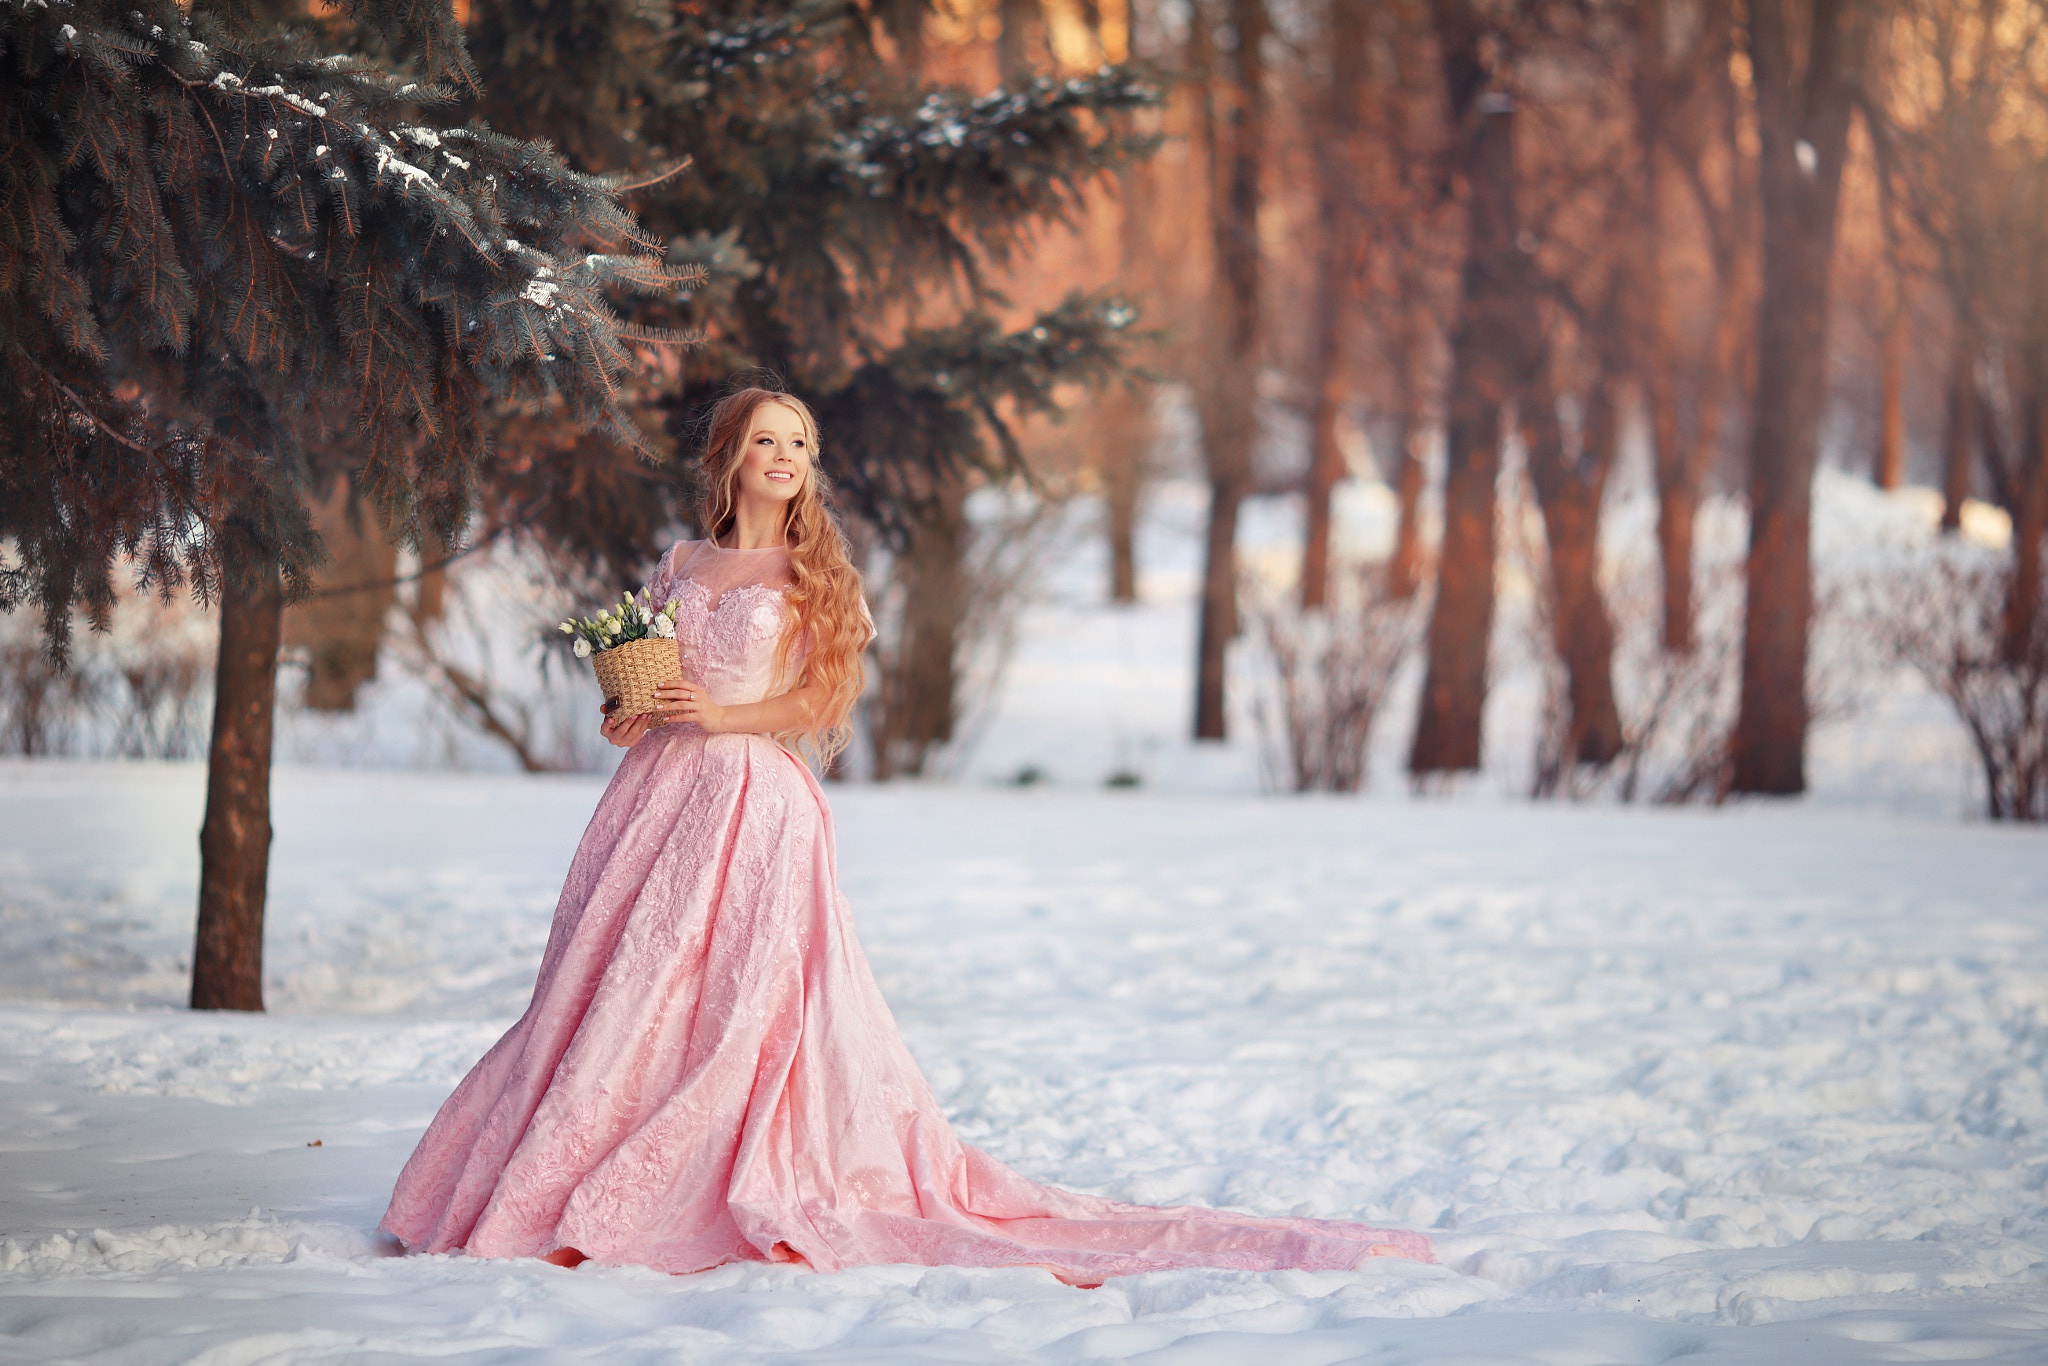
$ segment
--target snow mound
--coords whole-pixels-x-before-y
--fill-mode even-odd
[[[31,1241],[15,1238],[0,1239],[0,1273],[28,1280],[101,1274],[154,1275],[176,1271],[217,1270],[291,1262],[305,1256],[345,1257],[365,1255],[371,1248],[363,1234],[346,1228],[279,1222],[253,1210],[242,1220],[195,1227],[161,1226],[143,1231],[94,1230],[53,1234]]]

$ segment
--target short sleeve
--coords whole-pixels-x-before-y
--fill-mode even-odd
[[[676,594],[677,585],[676,576],[677,553],[681,548],[680,543],[663,554],[643,590],[649,603],[656,607],[663,605]]]

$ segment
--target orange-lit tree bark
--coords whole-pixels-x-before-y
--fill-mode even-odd
[[[968,599],[964,568],[971,530],[964,512],[964,483],[957,478],[945,480],[929,507],[915,520],[895,572],[903,577],[903,620],[894,651],[881,672],[878,714],[872,738],[875,778],[921,775],[932,752],[954,739],[957,719],[959,645]]]
[[[1386,404],[1397,513],[1395,544],[1386,569],[1383,589],[1394,599],[1412,598],[1429,575],[1421,512],[1429,474],[1428,455],[1437,401],[1434,356],[1439,327],[1448,327],[1456,280],[1455,185],[1444,169],[1444,87],[1430,8],[1420,0],[1392,0],[1383,6],[1386,70],[1374,70],[1367,86],[1374,96],[1359,148],[1370,175],[1357,208],[1370,239],[1375,323],[1392,391]]]
[[[1361,104],[1367,76],[1368,8],[1354,0],[1329,0],[1325,15],[1329,68],[1316,127],[1314,158],[1318,215],[1311,455],[1306,484],[1305,534],[1300,589],[1303,608],[1323,607],[1328,589],[1332,494],[1344,471],[1337,430],[1348,394],[1349,355],[1358,312],[1357,283],[1365,267],[1366,238],[1354,204],[1360,172],[1354,144],[1361,131]]]
[[[1149,451],[1154,433],[1150,388],[1132,380],[1108,389],[1098,402],[1095,417],[1095,435],[1098,445],[1097,465],[1101,475],[1109,556],[1109,598],[1117,604],[1133,604],[1137,599],[1137,572],[1136,533]]]
[[[1907,342],[1905,301],[1902,281],[1894,270],[1894,294],[1885,319],[1880,372],[1880,422],[1878,443],[1873,464],[1873,478],[1879,489],[1894,490],[1903,487],[1905,470],[1905,428],[1903,395]]]
[[[1110,573],[1109,592],[1112,603],[1129,604],[1137,601],[1137,524],[1155,432],[1153,387],[1134,376],[1102,393],[1095,412],[1096,465],[1103,482]],[[1117,174],[1121,280],[1124,290],[1137,295],[1156,295],[1155,169],[1148,159],[1122,168]],[[1136,5],[1127,6],[1128,51],[1132,61],[1144,57],[1146,24]]]
[[[1210,112],[1205,122],[1211,165],[1215,267],[1210,338],[1198,401],[1210,495],[1198,640],[1194,737],[1200,741],[1226,738],[1225,664],[1228,643],[1238,632],[1235,537],[1242,502],[1251,490],[1261,332],[1258,215],[1266,117],[1262,45],[1269,24],[1263,0],[1229,0],[1224,10],[1234,36],[1227,73],[1216,55],[1204,12],[1197,9],[1196,60],[1207,74]]]
[[[1451,154],[1454,170],[1464,183],[1467,221],[1466,246],[1446,403],[1445,525],[1438,566],[1436,598],[1426,633],[1426,671],[1408,767],[1416,775],[1476,769],[1481,760],[1481,731],[1494,604],[1496,484],[1500,470],[1504,409],[1533,379],[1542,352],[1529,257],[1521,242],[1515,190],[1513,98],[1491,86],[1487,55],[1494,39],[1477,9],[1465,0],[1448,0],[1434,7],[1450,119],[1457,130]]]
[[[1758,382],[1751,432],[1749,490],[1751,526],[1746,571],[1746,606],[1739,713],[1730,744],[1730,789],[1739,793],[1794,794],[1805,789],[1806,671],[1812,603],[1811,497],[1825,384],[1825,326],[1840,183],[1866,34],[1860,0],[1814,0],[1802,7],[1785,0],[1754,0],[1749,11],[1760,148],[1759,179],[1762,214],[1762,285],[1758,329]]]
[[[2037,169],[2031,189],[2031,211],[2025,218],[2035,226],[2028,262],[2029,309],[2020,362],[2022,376],[2019,432],[2012,480],[2013,566],[2005,607],[2003,655],[2010,664],[2024,663],[2034,645],[2041,603],[2044,534],[2048,534],[2048,228],[2041,227],[2041,212],[2048,207],[2048,174]]]
[[[1631,13],[1636,61],[1630,77],[1646,240],[1631,244],[1645,295],[1635,368],[1647,414],[1658,501],[1657,536],[1662,589],[1660,644],[1670,654],[1688,654],[1695,644],[1694,562],[1695,526],[1707,475],[1721,449],[1726,421],[1736,401],[1747,343],[1749,182],[1735,133],[1738,99],[1730,73],[1736,19],[1728,0],[1711,0],[1700,8],[1701,21],[1687,45],[1673,50],[1667,0],[1637,0]],[[1682,205],[1691,205],[1708,255],[1710,325],[1704,345],[1686,345],[1682,313],[1690,304],[1676,289],[1668,253]]]
[[[1568,450],[1549,384],[1536,384],[1518,406],[1528,466],[1545,526],[1552,607],[1553,644],[1566,670],[1569,722],[1563,757],[1569,763],[1606,766],[1620,753],[1624,739],[1611,675],[1615,632],[1598,579],[1601,506],[1619,439],[1618,374],[1604,362],[1588,393],[1579,450]]]
[[[1946,386],[1943,437],[1943,488],[1944,502],[1940,526],[1945,533],[1960,531],[1962,506],[1970,494],[1976,446],[1977,402],[1975,371],[1976,346],[1974,331],[1966,317],[1957,317],[1950,353]]]
[[[1427,478],[1426,444],[1429,436],[1424,396],[1427,366],[1426,320],[1419,307],[1405,300],[1394,341],[1397,394],[1395,406],[1394,452],[1398,465],[1395,486],[1397,513],[1395,544],[1387,567],[1386,590],[1391,597],[1404,599],[1414,597],[1425,577],[1425,550],[1422,537],[1421,502]]]

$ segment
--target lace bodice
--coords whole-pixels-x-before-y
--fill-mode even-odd
[[[788,612],[783,593],[792,580],[785,547],[729,551],[708,540],[683,541],[665,554],[646,587],[650,600],[657,605],[677,601],[676,636],[685,674],[700,681],[720,706],[754,703],[787,691],[802,671],[802,642],[793,651],[787,667],[778,677],[776,653]]]

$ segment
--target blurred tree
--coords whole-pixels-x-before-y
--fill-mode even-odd
[[[1748,13],[1758,132],[1762,259],[1755,401],[1751,429],[1749,482],[1750,532],[1742,676],[1738,717],[1730,743],[1730,790],[1743,793],[1790,794],[1805,790],[1805,741],[1809,718],[1805,671],[1812,609],[1811,502],[1824,397],[1825,327],[1841,174],[1873,15],[1868,0],[1754,0]]]
[[[1746,107],[1732,72],[1747,66],[1737,47],[1737,18],[1730,0],[1703,0],[1695,23],[1683,22],[1670,0],[1636,0],[1631,16],[1633,59],[1630,80],[1643,216],[1633,234],[1647,305],[1635,346],[1640,390],[1647,413],[1658,500],[1657,536],[1662,583],[1661,644],[1671,654],[1689,654],[1695,645],[1694,563],[1695,525],[1709,475],[1746,400],[1744,386],[1754,311],[1754,173],[1738,132]]]
[[[1368,324],[1378,344],[1387,385],[1388,455],[1397,503],[1396,539],[1384,579],[1387,592],[1398,599],[1415,596],[1430,574],[1421,513],[1441,385],[1437,358],[1453,312],[1461,247],[1455,177],[1447,173],[1446,149],[1455,130],[1446,126],[1443,85],[1430,9],[1419,0],[1388,0],[1372,9],[1384,56],[1368,68],[1368,131],[1354,146],[1364,162],[1354,205],[1372,242]]]
[[[1125,605],[1137,601],[1138,570],[1136,543],[1141,496],[1151,473],[1151,454],[1157,432],[1154,410],[1157,395],[1152,381],[1134,374],[1106,388],[1098,399],[1092,427],[1094,466],[1102,480],[1109,555],[1109,600]],[[1145,301],[1155,321],[1173,272],[1162,270],[1161,218],[1182,218],[1169,194],[1164,199],[1153,157],[1130,162],[1116,173],[1119,216],[1119,278],[1121,287]],[[1125,9],[1128,54],[1132,61],[1143,61],[1159,46],[1157,5],[1130,0]],[[1140,126],[1150,125],[1155,137],[1160,117],[1156,110],[1138,115]],[[1184,222],[1170,225],[1168,231],[1185,231]]]
[[[1882,29],[1890,72],[1881,106],[1871,106],[1889,174],[1886,183],[1928,244],[1954,320],[1944,439],[1944,528],[1957,530],[1980,463],[1992,497],[2012,514],[2014,567],[2005,614],[2004,649],[2014,663],[2030,648],[2040,604],[2042,537],[2048,530],[2048,226],[2048,183],[2041,168],[2048,159],[2048,82],[2040,63],[2048,44],[2048,11],[2021,0],[1913,0]]]
[[[1889,77],[1883,85],[1877,141],[1884,154],[1887,184],[1934,253],[1934,272],[1949,305],[1952,340],[1946,377],[1943,446],[1944,530],[1958,531],[1987,428],[1981,382],[1987,343],[1996,345],[2000,296],[2015,264],[2001,246],[2002,201],[2013,182],[2009,140],[1999,137],[2004,103],[2023,81],[2024,42],[2010,45],[1999,42],[2000,14],[2008,9],[2023,31],[2033,7],[1986,0],[1916,0],[1881,30]]]
[[[1321,16],[1328,64],[1318,102],[1313,153],[1318,220],[1311,393],[1311,440],[1300,594],[1303,608],[1323,607],[1329,589],[1332,494],[1344,471],[1338,431],[1350,390],[1349,373],[1368,243],[1357,198],[1366,187],[1361,146],[1370,86],[1367,74],[1370,8],[1356,0],[1329,0]]]
[[[1201,420],[1203,457],[1210,488],[1198,637],[1194,737],[1198,740],[1226,739],[1225,651],[1238,630],[1236,531],[1243,500],[1252,492],[1258,378],[1262,364],[1260,178],[1266,155],[1267,94],[1264,46],[1270,26],[1264,0],[1222,0],[1216,7],[1197,3],[1192,14],[1191,71],[1202,93],[1202,130],[1211,176],[1211,221],[1214,257],[1211,307],[1196,401]]]
[[[1466,0],[1445,0],[1433,7],[1445,93],[1454,134],[1448,160],[1465,189],[1465,254],[1446,405],[1445,531],[1438,566],[1436,597],[1426,636],[1427,666],[1408,768],[1417,775],[1477,769],[1481,756],[1481,732],[1494,604],[1496,545],[1495,510],[1506,409],[1536,380],[1544,358],[1531,257],[1534,240],[1522,227],[1516,191],[1515,144],[1516,99],[1496,78],[1505,38],[1495,15]]]
[[[163,594],[185,582],[220,606],[220,639],[192,995],[193,1006],[261,1009],[261,932],[269,841],[268,781],[281,609],[322,555],[307,501],[345,468],[398,536],[421,545],[448,544],[461,534],[488,451],[488,415],[501,400],[552,401],[570,418],[632,446],[640,440],[618,402],[629,337],[601,297],[608,286],[670,284],[603,183],[568,171],[550,151],[477,128],[429,128],[417,120],[475,82],[447,5],[358,0],[346,14],[408,63],[404,76],[365,58],[323,56],[307,30],[255,24],[239,5],[80,1],[0,10],[0,44],[11,78],[0,90],[0,415],[10,450],[0,469],[0,533],[15,549],[0,575],[0,607],[40,606],[51,650],[63,654],[74,605],[103,626],[124,557]]]

